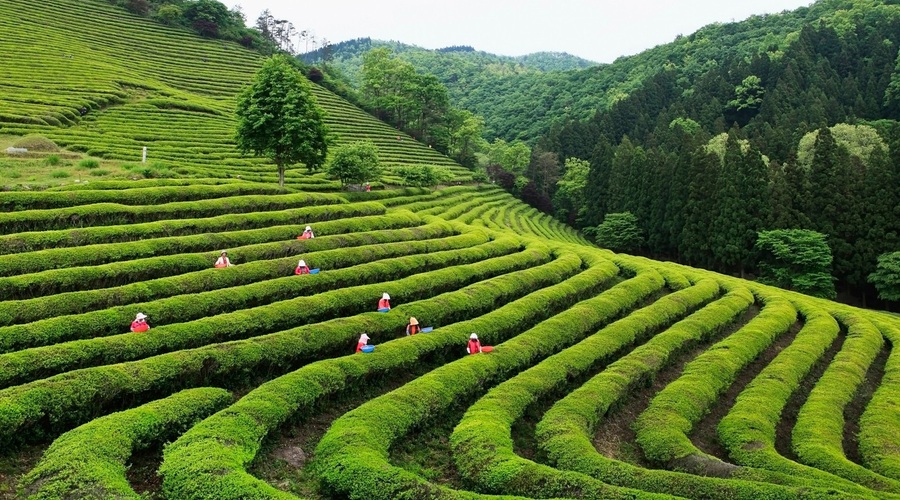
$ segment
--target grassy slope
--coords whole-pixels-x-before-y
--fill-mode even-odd
[[[0,134],[40,133],[73,150],[120,161],[139,161],[142,146],[148,146],[150,160],[162,160],[172,166],[187,168],[187,172],[211,175],[210,166],[252,170],[263,161],[243,156],[233,148],[233,99],[241,87],[249,82],[262,58],[236,44],[195,38],[191,33],[163,26],[127,13],[102,2],[51,2],[37,6],[30,2],[12,0],[0,12],[0,27],[5,32],[0,48],[5,55],[0,65]],[[341,142],[365,138],[376,142],[387,165],[421,163],[450,166],[463,178],[468,174],[445,157],[413,141],[317,86],[316,93],[328,114],[327,121]],[[83,106],[90,110],[83,118],[77,111]]]

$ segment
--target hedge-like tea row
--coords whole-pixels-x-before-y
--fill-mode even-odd
[[[572,302],[594,294],[617,274],[618,269],[608,261],[589,255],[590,268],[560,283],[536,291],[473,319],[442,327],[427,335],[420,335],[379,344],[374,355],[350,356],[317,362],[262,385],[248,394],[237,403],[199,424],[168,448],[160,472],[164,479],[164,489],[170,498],[261,498],[279,494],[275,489],[247,473],[245,469],[257,454],[262,440],[294,415],[302,415],[323,399],[345,390],[364,378],[382,376],[420,364],[425,357],[449,351],[451,359],[461,356],[469,332],[478,331],[482,338],[498,340],[514,336],[535,323],[569,307]],[[428,312],[415,305],[403,311],[420,317],[428,317]],[[570,254],[562,259],[580,263],[580,259]],[[525,277],[522,285],[533,285],[533,277]],[[511,281],[502,286],[517,286]]]
[[[208,218],[192,219],[178,219],[144,223],[113,226],[104,226],[66,230],[31,232],[0,236],[0,254],[30,252],[47,249],[148,240],[152,238],[182,236],[213,232],[243,230],[290,224],[306,223],[357,216],[383,214],[385,210],[384,206],[378,203],[357,203],[307,207],[273,212],[256,212],[222,215]]]
[[[24,476],[20,484],[20,493],[31,500],[66,498],[88,498],[92,499],[127,498],[137,499],[144,498],[133,490],[126,476],[126,464],[133,453],[155,443],[163,443],[176,437],[202,419],[228,405],[233,399],[229,391],[213,388],[199,388],[186,390],[136,408],[98,418],[61,436],[48,449],[37,466]]]
[[[0,256],[0,276],[7,276],[39,272],[47,270],[96,265],[150,257],[219,249],[252,244],[291,239],[302,233],[307,223],[317,223],[321,234],[334,234],[333,224],[321,224],[327,221],[344,220],[383,215],[384,207],[376,203],[362,203],[327,207],[314,207],[303,210],[308,218],[286,217],[283,225],[268,226],[257,229],[246,229],[182,236],[161,237],[118,243],[95,244],[70,248],[58,248]]]
[[[66,293],[30,299],[0,302],[0,325],[29,323],[53,316],[62,316],[173,296],[251,284],[292,275],[297,263],[296,253],[288,257],[254,261],[241,265],[239,272],[223,272],[219,269],[210,269],[111,288]],[[302,257],[317,267],[333,270],[391,257],[471,247],[487,242],[490,238],[485,232],[471,231],[455,236],[450,225],[437,223],[417,228],[363,233],[352,233],[341,241],[340,248],[303,253]],[[0,327],[0,352],[17,349],[8,341],[23,335],[5,333],[12,331]],[[336,244],[336,238],[321,238]],[[386,234],[391,233],[391,238],[375,238]],[[34,323],[29,328],[40,327]],[[363,240],[362,236],[373,236]]]
[[[95,266],[67,268],[11,277],[0,277],[0,295],[10,299],[18,299],[72,291],[111,287],[164,277],[210,269],[218,256],[220,247],[206,252],[146,258]],[[217,270],[223,272],[240,273],[240,264],[275,256],[300,255],[309,251],[332,248],[346,237],[333,235],[412,227],[422,224],[422,219],[409,212],[398,211],[381,216],[362,217],[317,223],[317,228],[330,235],[307,240],[296,240],[294,236],[306,226],[285,226],[273,228],[267,233],[262,229],[243,237],[247,240],[259,239],[276,241],[276,243],[263,243],[236,248],[229,248],[229,255],[235,267]]]
[[[860,420],[859,451],[867,467],[878,473],[900,481],[900,435],[897,431],[900,427],[900,399],[900,348],[900,328],[876,317],[872,320],[891,344],[891,350],[880,386],[873,396]]]
[[[27,210],[61,208],[100,203],[115,203],[123,205],[151,205],[182,201],[193,201],[249,195],[283,194],[284,190],[272,185],[247,183],[220,185],[204,185],[181,187],[159,187],[118,190],[93,190],[58,192],[30,192],[24,191],[0,193],[0,212],[7,212]]]
[[[798,458],[802,462],[875,490],[900,494],[900,482],[877,474],[849,460],[844,454],[843,446],[844,420],[844,408],[852,399],[857,389],[865,378],[868,369],[882,347],[884,340],[880,332],[873,324],[858,313],[838,309],[832,313],[849,330],[842,348],[816,384],[798,414],[792,434],[792,446]]]
[[[55,332],[43,330],[42,346],[0,355],[0,387],[8,387],[78,368],[128,361],[167,352],[271,333],[301,324],[310,324],[328,317],[349,316],[373,309],[382,292],[387,290],[396,303],[421,299],[505,273],[546,262],[550,259],[549,253],[531,250],[508,254],[518,248],[518,242],[507,239],[473,248],[402,257],[360,265],[350,269],[325,274],[320,278],[332,285],[348,280],[352,283],[375,283],[351,286],[309,296],[292,297],[320,275],[306,277],[304,282],[295,276],[263,283],[256,287],[245,286],[239,289],[228,289],[163,300],[156,314],[175,318],[182,309],[188,317],[211,315],[197,320],[155,327],[140,336],[130,333],[52,344],[56,339],[47,337]],[[82,333],[81,337],[104,332],[102,322],[111,317],[106,333],[118,323],[123,331],[132,318],[131,314],[136,308],[87,313],[99,326]],[[280,301],[251,307],[266,297],[280,298]],[[77,335],[59,324],[58,332]],[[234,311],[215,315],[219,307]],[[380,281],[385,277],[397,278],[391,281]],[[339,275],[333,281],[328,275]]]
[[[673,465],[678,460],[677,468],[687,468],[708,460],[721,463],[717,458],[707,455],[695,447],[688,436],[693,427],[731,384],[740,370],[752,361],[781,334],[785,333],[796,320],[797,312],[790,302],[777,295],[762,295],[765,305],[761,312],[736,332],[712,347],[687,364],[681,376],[657,394],[635,422],[636,439],[647,458],[658,463]],[[697,461],[692,462],[687,457]]]
[[[513,449],[512,425],[524,415],[527,407],[546,395],[565,387],[568,381],[609,361],[630,345],[644,341],[656,331],[718,295],[719,285],[713,280],[702,280],[697,285],[666,296],[606,326],[575,345],[549,357],[536,365],[499,384],[468,409],[450,437],[453,458],[461,474],[478,485],[486,492],[538,496],[563,494],[580,497],[592,497],[608,487],[603,482],[574,472],[563,472],[518,456]],[[567,482],[571,489],[567,491],[547,491],[547,484]]]
[[[239,179],[194,178],[180,179],[175,179],[154,179],[120,180],[99,181],[83,182],[79,184],[69,184],[48,188],[44,192],[65,191],[108,190],[121,190],[152,187],[179,186],[222,185],[228,184],[246,183]]]
[[[159,221],[158,220],[208,217],[239,212],[268,211],[288,209],[308,206],[346,203],[345,199],[335,194],[309,193],[299,193],[280,195],[260,195],[238,196],[220,199],[168,203],[157,205],[131,206],[112,203],[100,203],[67,208],[0,213],[0,234],[9,234],[30,231],[60,230],[81,227],[128,224]]]
[[[390,465],[388,458],[389,450],[394,442],[428,419],[435,418],[453,404],[468,400],[482,392],[494,381],[523,369],[585,337],[602,325],[662,288],[664,283],[660,275],[653,270],[643,270],[637,276],[614,286],[596,297],[586,300],[494,348],[492,354],[469,356],[438,368],[385,395],[367,402],[336,420],[317,446],[318,471],[323,485],[336,495],[357,498],[429,498],[437,491],[452,494],[445,488],[429,483],[418,475]],[[570,495],[570,481],[563,480],[546,482],[540,495],[546,497]],[[630,497],[639,493],[607,486],[591,494],[605,498]]]
[[[864,493],[863,489],[855,484],[814,468],[802,465],[781,456],[775,448],[776,430],[784,408],[792,394],[797,391],[805,377],[838,336],[840,330],[837,323],[831,315],[806,301],[793,301],[806,322],[790,346],[786,347],[738,396],[734,405],[719,424],[717,430],[720,441],[737,464],[808,478],[843,490]]]
[[[801,490],[765,483],[771,477],[764,471],[741,470],[730,479],[713,478],[663,470],[646,469],[606,457],[598,452],[592,442],[593,436],[605,417],[629,392],[646,383],[676,354],[708,338],[735,321],[753,302],[753,295],[744,287],[733,287],[725,296],[691,315],[611,365],[605,370],[555,404],[537,425],[535,434],[541,449],[545,451],[551,464],[564,469],[577,471],[611,484],[644,490],[696,498],[834,498],[832,491],[811,489]]]
[[[354,317],[342,318],[259,337],[170,353],[128,363],[84,369],[0,391],[0,447],[12,441],[39,439],[43,436],[50,436],[93,417],[96,407],[115,407],[121,399],[141,400],[180,388],[212,384],[240,384],[252,374],[262,373],[275,374],[294,369],[302,362],[317,359],[343,349],[350,353],[360,331],[368,332],[375,342],[396,337],[406,323],[408,313],[437,326],[486,314],[495,309],[495,304],[515,300],[533,290],[556,283],[579,271],[583,260],[569,253],[542,266],[505,275],[424,301],[395,307],[397,314],[370,313]],[[592,276],[592,285],[603,283]],[[544,311],[538,310],[529,314],[540,315]],[[530,316],[519,311],[518,316]]]

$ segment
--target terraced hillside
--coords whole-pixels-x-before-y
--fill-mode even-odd
[[[125,155],[152,132],[164,153],[186,171],[180,179],[103,182],[51,191],[0,194],[0,498],[744,498],[892,498],[900,496],[899,319],[700,270],[597,249],[571,229],[492,187],[462,185],[433,190],[390,187],[366,193],[341,193],[325,179],[295,171],[288,190],[277,190],[271,168],[236,154],[227,137],[232,93],[259,61],[249,53],[145,23],[98,2],[50,0],[21,17],[25,2],[0,3],[3,29],[21,30],[17,41],[1,40],[17,62],[0,59],[4,132],[39,132],[67,146]],[[399,163],[432,154],[322,92],[344,137],[381,133]],[[23,53],[41,61],[56,26],[69,25],[78,24],[64,50],[91,49],[74,67],[40,76]],[[208,73],[179,66],[179,53],[221,62]],[[206,101],[213,112],[151,104],[153,100],[182,100],[187,103]],[[473,332],[494,351],[467,355],[466,343]],[[131,334],[129,324],[139,311],[149,316],[150,331]],[[403,332],[411,316],[433,331],[408,336]],[[363,331],[375,347],[372,353],[353,353]],[[393,307],[387,314],[374,311],[381,294],[389,292]],[[300,257],[320,273],[294,275]],[[99,124],[124,123],[121,134],[102,133]],[[93,107],[85,118],[65,113],[84,103]],[[212,267],[223,248],[234,266]],[[307,224],[314,226],[315,239],[295,239]],[[120,35],[106,46],[102,34],[114,27]],[[125,50],[135,55],[128,64],[116,62]]]
[[[130,14],[101,1],[53,0],[37,4],[24,0],[8,0],[0,8],[1,52],[0,70],[0,135],[38,133],[69,149],[115,160],[140,161],[143,147],[148,147],[150,161],[161,161],[178,168],[178,173],[200,177],[235,177],[265,182],[275,178],[272,168],[261,160],[243,156],[234,148],[234,99],[241,87],[248,84],[263,58],[232,43],[201,39],[186,31],[168,28]],[[376,142],[385,165],[426,164],[447,166],[454,170],[460,180],[470,179],[470,173],[443,156],[382,123],[318,86],[314,86],[318,99],[327,112],[326,121],[340,143],[363,138]],[[324,183],[322,178],[304,176],[300,170],[286,174],[288,181],[303,189],[334,189],[338,184]]]

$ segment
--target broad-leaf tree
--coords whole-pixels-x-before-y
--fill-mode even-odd
[[[286,56],[275,56],[266,61],[257,73],[252,84],[239,95],[236,111],[238,119],[236,140],[238,148],[245,153],[252,151],[255,155],[269,157],[278,167],[279,185],[283,187],[285,166],[302,162],[310,172],[319,169],[325,162],[328,146],[328,131],[323,121],[324,113],[318,105],[307,80],[291,64]]]
[[[836,295],[833,278],[831,274],[832,254],[824,234],[812,230],[786,229],[759,232],[755,247],[760,257],[759,267],[760,273],[759,280],[765,283],[819,297],[833,299]]]
[[[639,249],[643,245],[644,239],[638,224],[638,220],[636,216],[629,212],[621,213],[610,213],[606,215],[602,224],[585,232],[593,233],[596,241],[599,246],[618,252],[633,252]]]
[[[878,256],[878,264],[875,272],[869,275],[869,282],[875,286],[881,299],[892,301],[900,301],[900,251],[888,253]]]
[[[341,145],[335,149],[327,167],[327,171],[329,175],[340,180],[342,186],[362,184],[379,178],[381,171],[377,148],[373,142],[367,140]]]

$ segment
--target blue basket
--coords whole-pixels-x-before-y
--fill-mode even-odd
[[[433,327],[426,327],[421,330],[421,333],[429,333],[433,331]]]
[[[316,269],[311,269],[309,272],[309,274],[317,274],[321,271],[320,270],[319,268],[314,268]]]
[[[361,352],[366,353],[371,353],[375,350],[375,346],[373,345],[366,345],[361,348]]]
[[[386,313],[390,311],[390,308],[381,308],[377,310],[377,312],[384,313]]]

